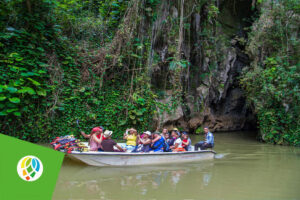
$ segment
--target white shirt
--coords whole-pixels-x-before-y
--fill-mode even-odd
[[[178,147],[176,148],[182,148],[182,142],[181,138],[177,138],[174,143],[175,144],[173,145],[178,144]]]

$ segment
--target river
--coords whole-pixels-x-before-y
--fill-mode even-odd
[[[300,200],[300,148],[283,146],[278,146],[261,143],[255,140],[255,134],[247,132],[234,132],[232,133],[215,133],[215,140],[216,144],[214,149],[217,153],[216,158],[212,161],[172,165],[129,167],[113,167],[101,168],[82,165],[65,158],[56,186],[53,197],[54,200],[94,200],[98,199],[127,200],[143,199],[162,200],[162,199],[183,200],[203,199],[208,200]],[[201,139],[203,136],[191,136],[193,143]]]

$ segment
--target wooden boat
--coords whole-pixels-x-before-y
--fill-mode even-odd
[[[74,160],[93,166],[131,166],[146,165],[169,164],[175,163],[196,162],[214,159],[216,153],[211,150],[203,150],[199,151],[175,152],[168,152],[146,153],[137,153],[115,152],[79,152],[73,151],[69,154],[66,155]]]

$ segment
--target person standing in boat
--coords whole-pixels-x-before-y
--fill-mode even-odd
[[[102,136],[101,138],[102,133],[101,129],[98,127],[94,127],[96,128],[93,128],[90,135],[89,136],[90,139],[89,140],[90,151],[96,151],[101,150],[101,148]]]
[[[125,149],[130,152],[134,150],[136,148],[138,140],[137,135],[137,130],[133,128],[129,128],[131,129],[126,129],[126,133],[125,131],[123,138],[124,139],[126,140],[126,144]]]
[[[81,133],[84,137],[85,138],[90,138],[92,134],[94,128],[96,128],[101,129],[99,130],[101,134],[99,135],[97,135],[97,136],[99,140],[102,135],[102,139],[105,139],[103,135],[102,134],[104,130],[105,129],[101,126],[98,127],[94,127],[91,132],[91,134],[85,134],[85,132],[81,131]]]
[[[105,136],[106,140],[102,141],[101,146],[102,150],[105,152],[124,152],[123,148],[119,145],[113,140],[112,141],[111,136],[113,132],[108,130],[107,130],[102,134]],[[119,150],[115,150],[114,148],[115,147]]]
[[[208,127],[205,127],[204,129],[204,133],[205,141],[201,141],[195,144],[195,151],[197,151],[200,147],[200,150],[204,150],[208,148],[213,148],[214,146],[214,137],[212,133],[210,132]]]

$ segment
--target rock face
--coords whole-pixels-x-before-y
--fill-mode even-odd
[[[158,113],[160,113],[157,117],[157,119],[156,119],[159,123],[164,125],[170,123],[172,123],[174,121],[179,121],[182,117],[183,119],[184,114],[181,106],[179,106],[171,112],[169,114],[167,111],[161,112],[158,108]],[[166,98],[159,100],[157,100],[161,103],[166,104],[170,102],[171,100],[172,95],[172,91],[166,91]]]
[[[218,33],[223,36],[226,41],[220,45],[220,48],[215,49],[222,58],[208,56],[213,53],[211,49],[200,48],[203,39],[199,35],[203,27],[202,19],[206,9],[204,7],[200,13],[191,13],[191,17],[190,38],[185,37],[183,44],[183,57],[190,61],[191,67],[188,73],[181,75],[186,89],[183,95],[183,103],[170,113],[165,112],[159,114],[155,120],[157,128],[167,127],[168,128],[177,127],[193,133],[198,127],[207,126],[214,131],[226,131],[247,130],[256,128],[256,120],[250,109],[246,105],[246,101],[238,79],[243,68],[249,64],[249,59],[243,51],[243,47],[236,38],[238,36],[242,38],[246,35],[243,30],[243,27],[250,26],[240,19],[251,16],[251,1],[246,2],[242,0],[224,0],[219,2],[220,16],[219,20],[222,26]],[[157,35],[156,38],[163,38],[161,44],[153,47],[154,52],[164,58],[156,72],[153,72],[152,83],[160,87],[161,79],[168,79],[167,75],[162,77],[162,74],[168,74],[168,67],[165,61],[167,56],[173,53],[168,51],[168,39],[166,35],[162,36]],[[171,100],[172,92],[164,90],[165,95],[163,99],[157,100],[163,103],[167,103]],[[237,7],[243,9],[236,12],[234,5],[239,4]],[[170,13],[174,13],[174,7],[170,8]],[[166,6],[164,10],[168,10]]]
[[[193,132],[199,127],[207,126],[214,131],[226,131],[249,130],[256,128],[256,120],[250,109],[246,105],[246,101],[242,89],[239,87],[237,78],[242,69],[245,65],[243,59],[247,59],[239,56],[236,49],[232,48],[228,53],[227,62],[223,63],[225,67],[219,73],[219,79],[224,86],[222,87],[218,87],[213,80],[208,81],[207,85],[201,85],[196,88],[196,92],[192,95],[189,95],[190,98],[186,98],[186,106],[178,106],[175,110],[170,113],[164,112],[156,119],[160,123],[158,127],[164,127],[171,129],[174,127],[180,127],[186,131]],[[172,91],[167,91],[166,99],[160,100],[161,103],[166,103],[170,102]]]

